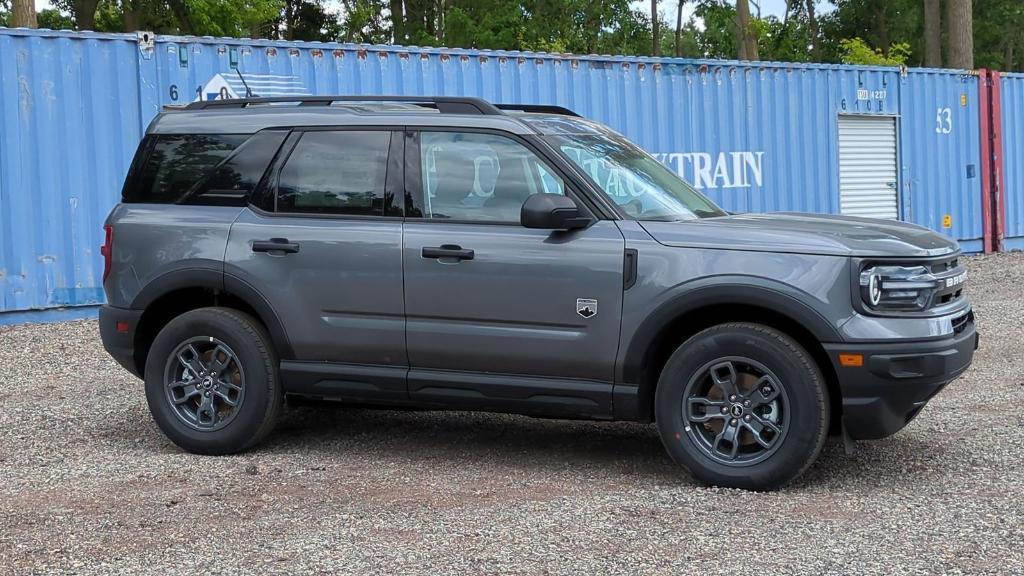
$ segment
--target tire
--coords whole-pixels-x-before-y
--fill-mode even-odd
[[[688,470],[695,479],[706,484],[751,490],[774,490],[797,478],[815,461],[826,439],[830,418],[827,386],[821,372],[807,351],[789,336],[770,327],[749,323],[728,323],[706,329],[687,340],[671,355],[661,373],[655,393],[655,417],[662,441],[673,460]]]
[[[148,354],[145,371],[145,386],[147,401],[154,420],[167,437],[178,446],[189,452],[207,455],[231,454],[248,449],[260,441],[271,431],[282,409],[284,397],[277,373],[278,359],[265,328],[251,316],[235,309],[211,307],[187,312],[171,320],[156,336]]]

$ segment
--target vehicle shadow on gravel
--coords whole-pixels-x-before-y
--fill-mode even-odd
[[[392,447],[426,460],[453,458],[490,463],[501,462],[516,467],[564,469],[568,467],[598,468],[606,466],[658,484],[695,484],[668,457],[653,425],[540,419],[514,415],[463,412],[374,410],[340,405],[295,408],[283,419],[263,449],[275,451],[312,450],[329,457],[346,451],[369,452]],[[943,447],[933,445],[926,435],[904,431],[894,437],[879,441],[857,443],[854,454],[848,456],[839,437],[828,438],[817,462],[789,488],[797,490],[825,485],[832,489],[841,489],[870,484],[880,486],[924,482],[942,475],[946,467],[934,459],[945,451]],[[930,458],[923,460],[913,455],[931,454]]]
[[[530,418],[526,416],[472,412],[382,410],[326,403],[288,409],[271,435],[259,446],[246,453],[249,458],[302,454],[328,462],[336,458],[363,457],[423,462],[456,461],[462,466],[509,467],[509,473],[524,469],[540,472],[573,469],[603,470],[644,484],[693,486],[697,485],[668,457],[653,425],[624,422],[614,423]],[[787,491],[815,490],[823,487],[840,491],[868,486],[910,485],[932,481],[948,471],[946,447],[929,441],[930,436],[907,430],[882,441],[858,442],[854,455],[846,455],[841,441],[834,436],[828,439],[817,462],[800,478],[788,486]],[[127,418],[100,432],[118,451],[125,448],[165,454],[181,453],[152,423],[143,426],[137,417]],[[132,446],[124,446],[125,438],[132,438]]]
[[[539,419],[524,416],[467,412],[378,410],[326,405],[322,406],[306,406],[288,411],[263,447],[276,452],[296,450],[313,451],[328,456],[346,451],[371,452],[393,449],[397,453],[427,460],[446,458],[486,462],[506,462],[517,465],[525,462],[532,467],[549,467],[563,469],[569,466],[610,466],[654,473],[661,482],[674,475],[675,467],[665,452],[653,426],[634,423],[616,423]]]

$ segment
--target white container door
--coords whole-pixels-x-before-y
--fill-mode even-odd
[[[839,138],[840,210],[843,215],[888,219],[898,219],[897,139],[895,118],[887,116],[839,115]]]

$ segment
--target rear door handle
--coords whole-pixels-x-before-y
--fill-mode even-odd
[[[253,240],[251,248],[253,252],[266,252],[299,253],[299,244],[290,242],[285,238],[272,238],[268,240]]]
[[[449,244],[444,244],[439,247],[423,247],[421,254],[423,258],[435,259],[448,258],[452,258],[460,260],[470,260],[474,259],[474,250],[470,249],[464,249],[457,245]]]

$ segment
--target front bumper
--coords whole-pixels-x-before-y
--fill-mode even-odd
[[[853,439],[878,439],[894,434],[911,421],[934,395],[968,368],[978,346],[979,338],[971,313],[967,322],[953,335],[944,339],[916,342],[881,342],[866,344],[826,344],[825,348],[834,366],[842,396],[843,424],[848,435]],[[863,354],[863,365],[855,367],[842,366],[838,359],[840,354]]]
[[[135,348],[134,344],[135,334],[142,311],[119,308],[108,305],[102,305],[99,311],[99,325],[101,338],[104,348],[120,365],[133,374],[141,378],[134,356]]]

